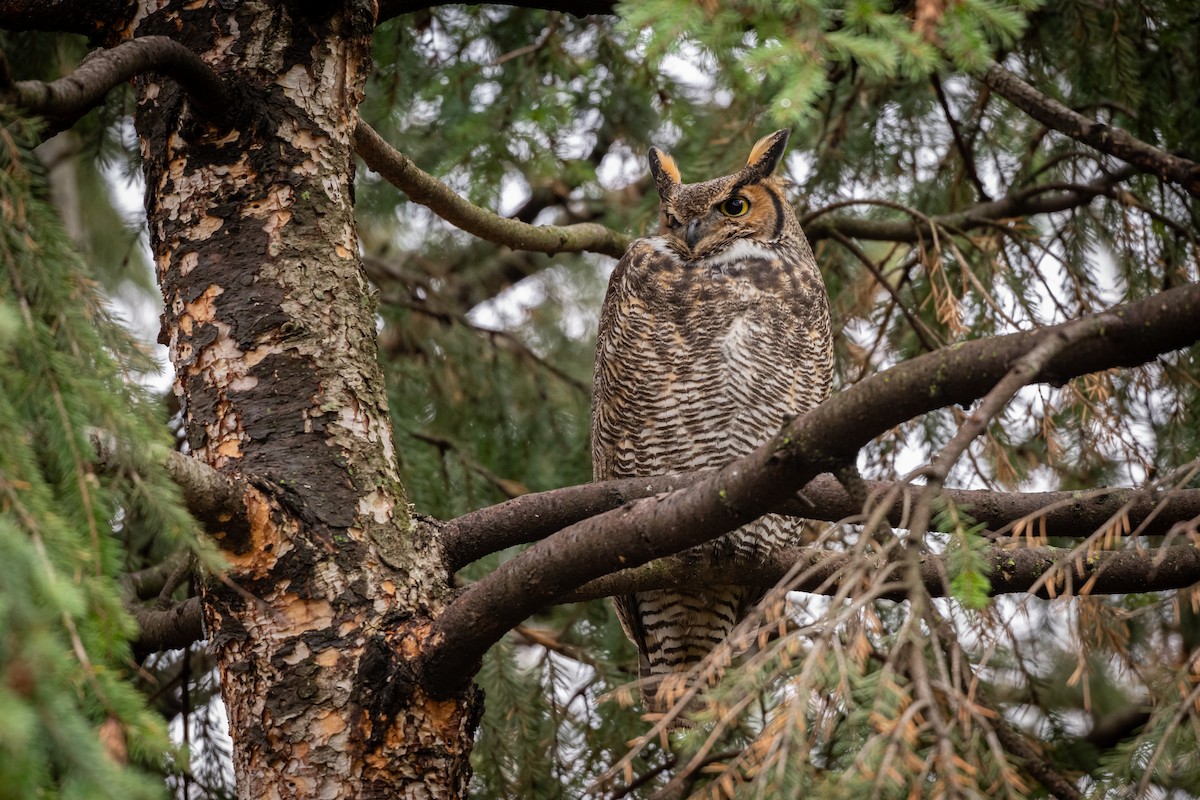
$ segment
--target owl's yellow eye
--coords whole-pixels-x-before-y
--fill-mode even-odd
[[[750,203],[747,198],[741,195],[736,195],[727,199],[720,204],[717,208],[725,215],[731,217],[738,217],[747,213],[750,208]]]

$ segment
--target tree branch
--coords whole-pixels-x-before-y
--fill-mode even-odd
[[[1047,336],[1016,360],[1006,375],[993,386],[964,420],[955,434],[928,465],[917,471],[927,480],[913,508],[910,526],[922,534],[927,531],[934,513],[934,502],[940,494],[949,472],[971,444],[1003,410],[1021,389],[1032,382],[1035,376],[1044,370],[1045,366],[1076,343],[1090,339],[1114,321],[1110,315],[1103,314],[1089,317],[1058,328],[1054,335]]]
[[[901,242],[915,242],[930,235],[932,226],[962,231],[994,225],[998,220],[1062,211],[1089,204],[1096,196],[1108,194],[1115,185],[1127,179],[1137,172],[1132,166],[1103,175],[1085,184],[1073,185],[1061,191],[1042,185],[1015,192],[999,199],[976,204],[961,210],[925,219],[881,220],[840,216],[820,219],[824,215],[837,208],[853,205],[858,201],[846,201],[812,211],[800,219],[801,225],[811,242],[833,237],[835,233],[861,240]]]
[[[994,712],[995,716],[992,726],[1005,751],[1021,759],[1025,770],[1058,800],[1082,800],[1083,794],[1039,753],[1034,748],[1021,733],[998,712]]]
[[[1127,518],[1131,529],[1142,527],[1140,536],[1165,535],[1174,525],[1200,516],[1200,489],[1182,490],[1163,495],[1139,488],[1123,487],[1082,491],[1018,493],[954,489],[943,490],[942,496],[990,531],[1002,531],[1023,520],[1036,524],[1038,532],[1048,537],[1086,538],[1120,514]],[[455,571],[484,556],[515,545],[537,541],[579,521],[619,507],[634,500],[673,491],[694,484],[712,473],[698,472],[677,475],[622,479],[568,487],[526,495],[469,513],[447,522],[443,529],[443,541],[450,570]],[[772,512],[816,520],[834,522],[853,517],[864,511],[833,475],[823,474],[814,479]],[[893,527],[903,527],[909,510],[923,487],[919,484],[897,487],[894,482],[865,481],[868,495],[883,498],[898,487],[899,491],[886,511],[886,521]]]
[[[1164,591],[1191,586],[1200,580],[1200,548],[1190,544],[1161,548],[1079,553],[1077,549],[1048,547],[993,547],[980,554],[988,566],[991,596],[1030,592],[1044,599],[1077,594],[1100,595]],[[834,596],[842,587],[842,573],[863,558],[860,554],[833,552],[813,547],[781,551],[755,559],[733,557],[718,563],[696,562],[680,559],[662,559],[593,580],[557,599],[556,603],[577,602],[656,589],[693,587],[699,585],[739,584],[773,588],[790,573],[801,575],[790,590]],[[882,599],[903,600],[909,595],[901,582],[906,566],[903,556],[874,565],[868,570],[873,586],[894,585],[878,594]],[[921,557],[920,579],[931,597],[947,597],[947,560],[945,556],[925,554]],[[860,580],[857,571],[850,579]],[[1085,593],[1079,589],[1090,582]]]
[[[48,117],[61,130],[101,102],[107,91],[143,72],[159,72],[180,83],[201,112],[221,118],[229,114],[234,95],[219,75],[192,51],[167,37],[149,36],[129,41],[107,50],[94,51],[71,75],[51,83],[24,81],[0,89],[0,97]],[[356,147],[366,163],[409,196],[452,224],[483,239],[518,250],[548,253],[590,251],[620,258],[631,238],[597,223],[580,223],[564,226],[538,226],[500,216],[471,204],[389,145],[369,125],[360,121],[356,134]],[[1132,174],[1131,170],[1112,173],[1061,192],[1049,193],[1045,187],[1035,187],[932,219],[895,221],[840,217],[821,220],[821,216],[839,205],[814,212],[800,221],[811,241],[817,241],[838,234],[863,240],[915,242],[931,224],[967,231],[1005,218],[1058,211],[1086,204]],[[1142,145],[1157,154],[1198,170],[1196,179],[1200,181],[1200,166]],[[1092,127],[1110,129],[1075,115]],[[996,69],[1020,83],[1019,79],[995,65]],[[1033,88],[1020,84],[1039,97]]]
[[[1041,123],[1097,150],[1125,161],[1143,171],[1180,185],[1192,195],[1200,197],[1200,165],[1188,159],[1165,152],[1135,137],[1127,131],[1092,120],[1045,95],[996,63],[992,63],[980,78],[984,84]]]
[[[143,607],[129,610],[139,627],[139,635],[134,644],[135,654],[148,654],[154,652],[185,647],[204,638],[203,623],[203,609],[199,596],[193,596],[165,610]]]
[[[366,164],[414,200],[458,228],[486,240],[512,249],[548,253],[591,251],[620,258],[632,238],[597,223],[580,223],[564,226],[538,226],[496,214],[470,203],[388,144],[369,124],[360,121],[356,130],[356,150]],[[930,218],[903,220],[876,220],[848,217],[820,218],[831,210],[857,202],[849,201],[814,211],[799,220],[811,242],[837,236],[876,241],[916,242],[933,227],[967,230],[993,225],[997,220],[1066,210],[1090,203],[1095,196],[1108,194],[1114,186],[1137,172],[1132,167],[1105,174],[1088,183],[1057,191],[1045,186],[1035,186],[996,200],[977,204],[959,211]]]
[[[466,590],[434,623],[422,666],[426,687],[437,695],[451,692],[468,679],[486,648],[530,613],[594,578],[680,551],[719,536],[779,506],[820,471],[849,462],[868,440],[918,415],[954,403],[969,403],[990,390],[1008,371],[1011,364],[1048,337],[1055,336],[1069,324],[957,344],[911,360],[849,387],[786,426],[778,435],[754,451],[684,489],[663,496],[644,499],[575,524],[542,541]],[[1059,383],[1076,376],[1102,369],[1140,365],[1162,353],[1188,345],[1200,338],[1195,320],[1200,311],[1200,285],[1182,286],[1106,312],[1114,321],[1092,338],[1068,346],[1031,379],[1036,382]]]
[[[180,488],[185,506],[209,536],[217,540],[223,549],[239,552],[250,541],[250,521],[247,515],[245,496],[250,484],[242,475],[227,475],[199,460],[178,452],[164,449],[162,464],[174,483]],[[93,430],[90,436],[96,455],[97,467],[110,471],[119,460],[119,450],[122,445],[104,431]],[[160,579],[165,580],[173,566]]]
[[[155,565],[133,572],[123,574],[120,580],[128,601],[132,602],[157,598],[181,565],[190,562],[191,554],[186,551],[177,551]]]
[[[492,242],[516,249],[548,253],[590,251],[619,258],[629,246],[630,237],[596,223],[580,223],[567,226],[537,226],[495,214],[472,204],[435,178],[422,170],[410,159],[390,146],[370,125],[360,119],[355,134],[356,150],[366,164],[402,191],[413,201],[430,208],[434,213],[462,230]]]
[[[247,513],[245,496],[250,487],[245,478],[239,475],[227,475],[194,458],[172,451],[166,459],[165,466],[173,481],[180,487],[186,508],[201,524],[208,535],[217,541],[222,549],[233,552],[241,552],[250,542],[251,523]]]
[[[93,51],[70,75],[52,82],[21,81],[0,89],[0,96],[6,101],[38,113],[53,121],[58,129],[69,127],[89,110],[102,103],[105,96],[112,88],[142,73],[157,72],[173,79],[185,90],[198,110],[207,116],[222,119],[231,113],[232,96],[221,77],[196,54],[183,45],[163,36],[148,36],[125,42],[110,49]]]
[[[985,201],[990,201],[991,199],[982,181],[979,177],[975,163],[974,156],[968,143],[962,133],[961,127],[954,116],[939,76],[933,72],[930,79],[943,114],[951,131],[965,174],[974,186],[979,197]]]
[[[582,393],[586,398],[591,396],[591,385],[567,373],[529,348],[520,337],[508,331],[489,328],[475,324],[465,315],[438,307],[426,299],[414,302],[396,298],[394,292],[381,292],[382,299],[390,306],[409,310],[432,318],[447,326],[457,325],[488,341],[498,349],[504,349],[550,373],[563,382]]]

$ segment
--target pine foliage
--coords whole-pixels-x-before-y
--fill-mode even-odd
[[[163,796],[162,774],[170,752],[164,725],[134,686],[130,644],[137,631],[124,606],[121,577],[158,560],[190,539],[193,531],[173,486],[148,453],[165,451],[158,408],[135,381],[153,364],[110,315],[48,201],[42,167],[30,152],[40,139],[36,126],[4,109],[0,125],[0,401],[0,588],[0,775],[0,797],[146,798]],[[100,469],[96,456],[93,431],[121,444]]]

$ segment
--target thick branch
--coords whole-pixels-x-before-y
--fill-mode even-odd
[[[174,482],[180,487],[186,508],[201,524],[208,535],[216,540],[222,549],[233,552],[240,552],[249,544],[251,523],[248,517],[245,500],[248,485],[244,477],[227,475],[194,458],[172,451],[166,459],[165,465]]]
[[[980,78],[984,84],[1041,123],[1099,151],[1121,159],[1143,171],[1180,185],[1194,196],[1200,196],[1200,164],[1166,152],[1142,141],[1123,129],[1109,126],[1086,117],[1038,91],[1016,75],[994,62]]]
[[[134,644],[135,653],[144,654],[185,647],[204,638],[202,605],[199,596],[193,596],[165,610],[146,607],[136,608],[132,613],[139,627],[139,635]]]
[[[243,499],[246,488],[245,480],[239,476],[230,476],[215,469],[200,460],[171,450],[165,459],[165,466],[172,479],[181,489],[186,506],[191,513],[202,521],[207,517],[222,518],[245,513]]]
[[[435,178],[422,170],[406,156],[394,149],[367,123],[360,121],[355,133],[356,150],[366,164],[406,194],[412,201],[426,206],[439,216],[462,230],[492,242],[514,249],[548,253],[590,251],[619,258],[629,245],[630,237],[596,223],[582,223],[566,226],[537,226],[495,214],[472,204]]]
[[[693,484],[711,474],[704,472],[667,476],[623,479],[568,487],[523,496],[466,514],[446,523],[442,534],[450,568],[453,572],[486,555],[508,547],[540,540],[574,523],[621,506],[633,500],[665,493]],[[1149,520],[1141,535],[1164,535],[1177,523],[1200,516],[1200,489],[1177,491],[1165,496],[1135,487],[1062,492],[1008,493],[985,490],[943,489],[943,497],[992,531],[1002,530],[1025,518],[1038,524],[1038,532],[1050,537],[1085,538],[1119,514],[1126,515],[1131,529],[1137,529]],[[800,489],[800,497],[790,499],[772,511],[809,519],[834,522],[860,514],[863,510],[832,475],[822,474]],[[906,486],[886,511],[888,523],[893,527],[904,526],[906,515],[922,489],[921,485]],[[864,485],[871,496],[884,496],[895,487],[892,482],[868,482]]]
[[[1136,593],[1178,589],[1200,582],[1200,548],[1190,544],[1156,549],[1136,549],[1079,554],[1070,549],[1046,547],[995,547],[981,554],[988,565],[991,595],[1023,593],[1038,585],[1035,595],[1048,598],[1077,593],[1090,580],[1086,594],[1096,595]],[[773,587],[800,564],[803,569],[792,590],[832,595],[840,591],[843,572],[863,555],[800,547],[753,560],[733,558],[715,564],[663,559],[596,579],[559,598],[557,602],[575,602],[656,589],[693,587],[699,585],[738,584]],[[879,597],[898,601],[908,597],[902,582],[905,563],[889,560],[871,568],[868,574],[876,586],[892,583],[894,587],[880,592]],[[945,556],[924,555],[921,561],[921,580],[931,597],[947,596],[947,564]],[[859,581],[863,578],[857,569],[849,579]],[[1046,573],[1051,573],[1053,578],[1039,585]]]
[[[93,51],[70,75],[52,82],[22,81],[0,90],[0,95],[13,104],[36,112],[55,122],[61,128],[69,127],[89,110],[101,104],[106,94],[113,88],[142,73],[154,72],[169,76],[183,87],[199,111],[208,116],[222,118],[230,113],[231,97],[221,77],[197,55],[183,45],[163,36],[149,36],[125,42],[108,50]]]
[[[870,439],[916,416],[953,403],[967,404],[986,393],[1007,373],[1010,365],[1047,337],[1058,336],[1063,325],[959,344],[921,356],[854,385],[787,425],[773,440],[689,487],[660,497],[643,499],[570,526],[529,549],[465,591],[435,623],[424,665],[425,684],[435,693],[447,693],[468,680],[484,651],[524,617],[591,579],[683,550],[727,532],[778,506],[821,471],[849,461]],[[1200,336],[1195,320],[1200,311],[1200,285],[1187,285],[1106,312],[1114,322],[1092,338],[1066,348],[1032,379],[1037,382],[1058,383],[1095,370],[1140,365],[1162,353],[1191,344]]]

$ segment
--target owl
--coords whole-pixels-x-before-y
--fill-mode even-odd
[[[756,142],[745,166],[732,175],[685,185],[672,157],[652,147],[648,159],[661,201],[659,233],[633,242],[611,276],[600,317],[594,373],[591,440],[594,480],[712,470],[754,449],[776,433],[787,419],[807,411],[829,395],[833,370],[828,297],[812,251],[785,196],[785,181],[774,174],[787,145],[788,131],[777,131]],[[617,615],[639,654],[639,684],[645,709],[659,712],[669,705],[663,677],[688,670],[721,642],[764,592],[758,588],[735,585],[647,591],[614,598]],[[719,560],[730,555],[755,556],[798,544],[803,521],[771,514],[685,553],[684,558]]]

